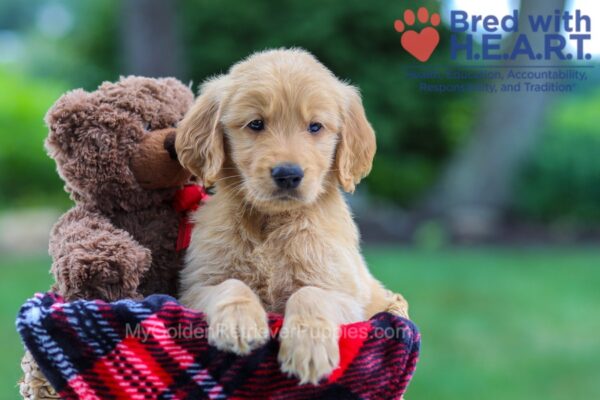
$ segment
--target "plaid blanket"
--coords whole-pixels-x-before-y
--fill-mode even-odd
[[[340,331],[340,365],[330,376],[318,385],[298,385],[298,380],[281,373],[277,361],[278,344],[277,335],[282,323],[282,316],[269,315],[272,339],[264,346],[243,357],[220,351],[208,345],[206,338],[207,326],[202,314],[185,308],[167,295],[153,295],[142,301],[125,300],[112,303],[97,301],[77,301],[65,304],[59,296],[49,293],[37,295],[23,305],[17,318],[17,328],[25,344],[50,382],[64,399],[398,399],[403,394],[414,371],[418,356],[420,337],[416,327],[410,321],[385,313],[378,314],[368,321],[343,326]]]

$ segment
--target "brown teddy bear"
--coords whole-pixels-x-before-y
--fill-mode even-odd
[[[75,206],[62,216],[51,232],[49,251],[53,261],[51,270],[55,278],[53,289],[67,300],[84,299],[99,299],[110,301],[125,298],[140,298],[157,292],[177,296],[178,274],[182,260],[180,253],[176,247],[182,215],[173,205],[177,192],[192,177],[179,163],[174,149],[175,126],[193,102],[193,95],[189,88],[174,78],[153,79],[138,77],[125,77],[114,83],[104,83],[95,91],[74,90],[61,97],[49,111],[46,117],[49,133],[46,144],[49,155],[56,161],[59,173]],[[20,393],[26,398],[57,398],[27,353],[22,363],[25,374]]]

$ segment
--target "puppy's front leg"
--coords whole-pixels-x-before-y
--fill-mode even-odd
[[[228,279],[220,284],[212,286],[193,287],[186,291],[181,300],[184,305],[205,313],[209,327],[208,343],[224,351],[229,351],[241,355],[245,355],[268,341],[270,333],[268,327],[267,315],[257,295],[246,284],[236,279]]]
[[[300,289],[291,296],[286,304],[284,324],[281,331],[280,342],[280,349],[278,357],[282,371],[297,377],[301,384],[308,383],[316,384],[323,378],[329,375],[339,364],[338,332],[339,325],[362,320],[363,316],[362,306],[348,295],[338,292],[308,286]]]
[[[381,283],[373,279],[371,286],[371,300],[369,304],[366,308],[366,317],[369,318],[380,312],[389,312],[398,316],[409,319],[408,310],[409,306],[405,298],[401,295],[384,288]]]

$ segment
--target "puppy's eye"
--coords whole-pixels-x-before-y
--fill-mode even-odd
[[[262,120],[253,120],[246,126],[251,129],[258,132],[264,130],[264,121]]]
[[[312,134],[315,134],[319,132],[322,128],[323,127],[321,123],[315,122],[311,123],[310,123],[308,127],[308,131]]]

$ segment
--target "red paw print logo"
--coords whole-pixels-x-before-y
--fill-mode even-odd
[[[420,7],[417,12],[417,19],[422,24],[429,24],[432,26],[427,26],[419,32],[410,28],[415,24],[415,13],[411,10],[406,10],[403,16],[403,20],[395,20],[394,27],[397,32],[402,33],[401,40],[402,47],[409,53],[422,62],[427,61],[439,43],[439,32],[434,28],[440,24],[440,14],[435,13],[430,16],[428,10],[424,7]]]

